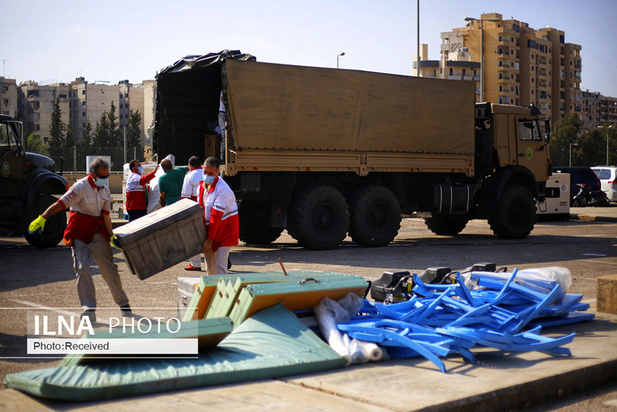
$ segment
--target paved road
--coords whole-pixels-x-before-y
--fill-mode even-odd
[[[502,240],[493,236],[485,221],[472,221],[459,237],[438,237],[427,230],[421,218],[406,218],[395,241],[387,247],[373,249],[359,248],[348,239],[338,248],[328,251],[311,251],[300,248],[285,232],[273,245],[266,247],[239,246],[232,251],[233,273],[282,271],[277,260],[281,258],[287,270],[310,270],[344,272],[360,275],[370,280],[378,278],[384,270],[406,270],[418,272],[428,267],[447,266],[453,269],[461,269],[478,262],[489,261],[511,268],[562,266],[569,268],[573,275],[573,283],[570,293],[583,293],[585,299],[594,301],[596,294],[596,280],[598,276],[617,273],[617,223],[591,221],[539,222],[530,237],[520,240]],[[77,308],[70,249],[65,247],[50,249],[32,249],[23,240],[0,238],[0,308],[40,307]],[[144,308],[159,307],[176,308],[177,291],[176,282],[178,276],[198,275],[183,271],[184,264],[179,264],[144,281],[137,280],[130,272],[120,252],[115,253],[126,291],[137,314]],[[1,309],[0,314],[0,357],[24,356],[26,327],[23,309]],[[56,359],[12,359],[0,361],[0,381],[8,373],[55,365]],[[115,307],[101,277],[95,276],[99,307]]]

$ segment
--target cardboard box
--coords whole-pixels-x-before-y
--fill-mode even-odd
[[[203,222],[203,214],[201,206],[197,203],[188,199],[183,199],[170,206],[165,207],[138,219],[121,226],[114,231],[130,269],[132,273],[142,280],[152,276],[201,252],[203,243],[206,238],[206,231]]]
[[[221,136],[216,134],[205,135],[204,146],[204,160],[211,156],[215,157],[220,158],[220,154]]]

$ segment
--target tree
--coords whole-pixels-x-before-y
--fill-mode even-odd
[[[573,113],[561,119],[555,123],[554,131],[552,134],[550,144],[550,151],[553,165],[560,166],[568,165],[570,156],[570,144],[574,143],[578,143],[578,136],[582,126],[582,122],[577,113]],[[576,147],[572,145],[572,158],[575,159],[575,157],[578,152]]]
[[[138,159],[144,159],[144,149],[142,144],[141,131],[141,116],[139,111],[130,110],[128,127],[127,134],[127,150],[128,152],[127,157],[132,159],[134,155]]]
[[[86,156],[91,155],[95,152],[93,149],[93,139],[94,137],[92,128],[92,124],[88,121],[82,130],[82,138],[76,143],[77,149],[77,156],[78,168],[79,168],[86,163],[79,163],[81,162],[85,162]],[[86,167],[87,170],[87,164]]]
[[[26,149],[30,152],[36,153],[49,156],[49,149],[48,145],[44,144],[39,134],[33,133],[28,134],[25,139],[26,141]]]
[[[573,165],[590,167],[602,164],[606,161],[605,154],[605,135],[601,134],[602,130],[595,129],[597,130],[588,131],[580,137],[576,153],[576,157],[573,156]]]
[[[50,129],[49,152],[50,156],[54,158],[59,158],[64,156],[65,142],[65,137],[66,125],[62,122],[61,115],[61,111],[58,97],[54,102],[53,112],[52,113]]]

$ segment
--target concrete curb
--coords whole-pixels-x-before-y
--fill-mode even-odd
[[[598,216],[582,214],[571,213],[570,215],[570,219],[573,220],[587,221],[606,222],[614,223],[617,222],[617,217],[605,216]]]

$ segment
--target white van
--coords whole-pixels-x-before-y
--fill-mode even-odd
[[[607,196],[610,201],[617,201],[617,166],[596,166],[591,168],[598,177],[601,183],[601,190],[605,192]]]

